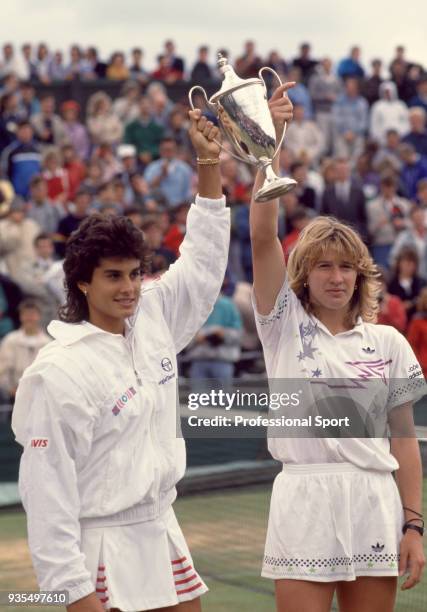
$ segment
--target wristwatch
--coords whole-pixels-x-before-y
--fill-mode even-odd
[[[415,525],[411,523],[405,523],[403,526],[402,531],[404,535],[408,529],[412,529],[416,531],[422,536],[423,536],[424,532],[424,527],[418,526],[420,525]]]

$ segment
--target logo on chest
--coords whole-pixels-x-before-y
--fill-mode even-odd
[[[129,401],[135,396],[137,392],[134,387],[131,386],[125,391],[123,395],[121,395],[119,399],[117,399],[115,404],[112,409],[112,413],[116,416],[120,413],[123,408],[125,408]]]

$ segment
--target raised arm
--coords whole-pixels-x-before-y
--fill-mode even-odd
[[[258,312],[264,315],[268,314],[272,309],[285,277],[286,269],[283,251],[278,236],[278,221],[279,203],[278,199],[262,203],[254,202],[254,195],[261,186],[265,177],[263,171],[258,171],[254,184],[250,212],[250,226],[253,264],[254,290],[257,303]],[[269,104],[277,134],[281,135],[284,128],[284,124],[292,118],[292,111],[293,107],[286,93],[293,83],[286,83],[278,88],[274,93]],[[279,154],[273,161],[273,168],[276,174],[279,170]]]

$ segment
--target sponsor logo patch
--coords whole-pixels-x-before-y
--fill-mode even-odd
[[[137,393],[134,387],[129,387],[129,389],[124,392],[116,402],[112,410],[114,416],[117,416],[121,411],[127,404]]]
[[[49,443],[49,439],[47,438],[32,438],[31,441],[31,447],[34,448],[47,448]]]

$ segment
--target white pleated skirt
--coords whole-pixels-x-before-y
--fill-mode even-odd
[[[105,609],[117,608],[124,612],[132,612],[150,610],[170,606],[199,597],[208,590],[205,584],[195,569],[189,550],[172,508],[168,508],[158,519],[133,524],[102,527],[82,527],[81,546],[86,558],[86,565],[91,574],[98,597]]]
[[[398,490],[391,473],[363,470],[349,463],[331,463],[325,464],[286,465],[275,480],[272,494],[262,576],[273,579],[299,579],[324,582],[346,580],[354,580],[359,576],[398,576],[399,547],[403,522],[403,510]]]

